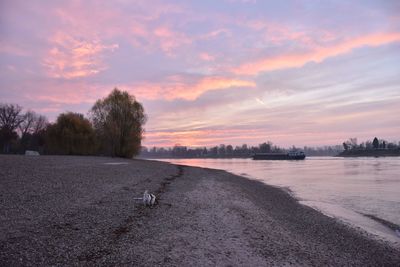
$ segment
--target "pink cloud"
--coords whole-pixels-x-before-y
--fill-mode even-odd
[[[364,46],[377,46],[400,41],[400,33],[387,33],[383,34],[376,34],[363,36],[339,43],[335,45],[320,47],[311,47],[311,51],[300,53],[294,53],[275,56],[260,59],[253,62],[245,63],[237,67],[231,69],[232,72],[239,75],[256,75],[261,72],[302,66],[309,62],[320,62],[327,58],[347,53],[356,48]]]
[[[191,38],[180,32],[173,31],[169,28],[164,26],[163,26],[156,28],[153,32],[154,36],[156,39],[160,47],[166,54],[171,55],[173,54],[173,50],[183,45],[186,45],[192,43],[192,42]]]
[[[199,58],[204,61],[214,61],[215,59],[215,57],[206,52],[203,52],[199,54]]]
[[[267,45],[281,45],[291,41],[295,41],[298,46],[305,45],[310,46],[322,40],[326,41],[328,36],[329,32],[319,29],[315,29],[312,31],[299,28],[294,29],[283,24],[262,20],[250,20],[241,24],[246,26],[250,29],[252,33],[257,33],[260,37],[260,41]]]
[[[132,44],[135,48],[139,48],[149,53],[160,50],[169,56],[175,55],[175,51],[180,47],[189,44],[193,41],[182,32],[173,28],[172,26],[158,21],[162,16],[169,14],[179,14],[184,12],[183,8],[177,5],[164,3],[157,1],[135,1],[135,3],[121,3],[117,5],[105,3],[99,4],[84,4],[84,2],[68,2],[53,11],[53,16],[57,17],[58,22],[61,22],[61,27],[72,36],[76,37],[80,40],[83,39],[89,43],[95,40],[103,45],[107,48],[113,45],[115,38],[123,38]],[[124,8],[125,6],[130,8],[134,7],[138,12],[127,12]],[[95,68],[94,72],[98,71]]]
[[[46,56],[43,60],[42,63],[45,67],[49,76],[56,78],[65,78],[67,79],[83,77],[94,75],[107,68],[106,64],[103,61],[103,53],[110,51],[113,51],[118,48],[118,44],[112,44],[106,45],[95,39],[89,40],[72,36],[60,31],[54,34],[49,40],[51,47]]]
[[[177,99],[194,100],[206,92],[216,90],[222,90],[235,87],[256,87],[256,85],[253,81],[230,78],[216,76],[200,78],[194,81],[191,81],[181,76],[170,76],[167,81],[159,83],[144,82],[136,84],[132,86],[122,86],[131,91],[136,95],[142,98],[149,99],[161,99],[170,100]]]
[[[162,51],[165,55],[170,56],[174,56],[180,47],[192,44],[192,42],[195,40],[184,33],[173,29],[165,25],[152,26],[148,22],[144,21],[138,21],[134,20],[127,23],[130,24],[130,35],[127,36],[128,39],[134,47],[142,49],[148,53],[152,53],[155,51]]]

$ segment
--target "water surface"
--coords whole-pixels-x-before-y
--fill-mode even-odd
[[[364,229],[376,236],[395,242],[400,242],[400,237],[395,231],[400,223],[400,158],[393,157],[379,158],[347,158],[325,157],[309,157],[305,160],[297,161],[272,161],[268,160],[254,161],[250,159],[171,159],[165,160],[172,163],[226,170],[232,173],[259,180],[268,184],[289,189],[300,202],[317,209],[330,216],[338,218],[345,222]],[[371,215],[381,220],[380,222],[364,215]],[[386,220],[389,224],[385,225]]]

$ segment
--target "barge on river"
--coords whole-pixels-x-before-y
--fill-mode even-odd
[[[304,152],[300,151],[290,151],[292,152],[284,153],[257,153],[252,156],[253,160],[304,160],[306,156]]]

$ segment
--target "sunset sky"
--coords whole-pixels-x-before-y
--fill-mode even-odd
[[[104,97],[115,87],[129,91],[144,105],[148,118],[144,146],[170,146],[178,143],[190,146],[208,146],[222,144],[257,144],[269,140],[281,146],[306,145],[314,146],[339,144],[350,137],[357,137],[361,141],[377,136],[389,140],[400,140],[400,1],[347,1],[280,1],[238,0],[164,1],[160,0],[66,1],[43,0],[38,1],[0,0],[0,102],[15,103],[45,115],[53,122],[60,112],[71,111],[86,114],[97,99]]]

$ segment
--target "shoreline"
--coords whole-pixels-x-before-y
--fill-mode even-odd
[[[38,157],[0,156],[0,160],[5,163],[0,169],[2,177],[2,225],[0,263],[7,265],[67,265],[84,264],[107,265],[111,264],[160,265],[274,265],[331,265],[335,266],[352,265],[364,266],[383,265],[395,265],[400,263],[400,248],[383,241],[378,241],[363,233],[300,203],[282,189],[220,170],[178,165],[152,160],[127,160],[112,158],[60,156],[42,156]],[[133,197],[141,194],[146,188],[155,193],[159,199],[159,204],[151,209],[134,202]],[[119,162],[127,163],[113,165]]]
[[[248,179],[261,181],[267,185],[272,186],[287,192],[301,204],[310,207],[327,216],[339,220],[340,222],[348,225],[355,229],[364,231],[375,239],[387,241],[396,246],[400,246],[400,225],[395,223],[389,219],[384,217],[381,217],[377,214],[369,213],[365,211],[352,209],[343,206],[339,203],[331,202],[326,202],[322,199],[318,200],[299,194],[294,189],[290,184],[279,185],[270,182],[266,182],[261,176],[247,169],[250,174],[238,171],[242,169],[228,167],[224,167],[226,164],[211,164],[210,166],[205,162],[200,161],[200,162],[172,158],[173,159],[159,159],[160,161],[167,162],[174,164],[184,164],[193,167],[205,167],[228,171],[230,174],[242,176]]]

